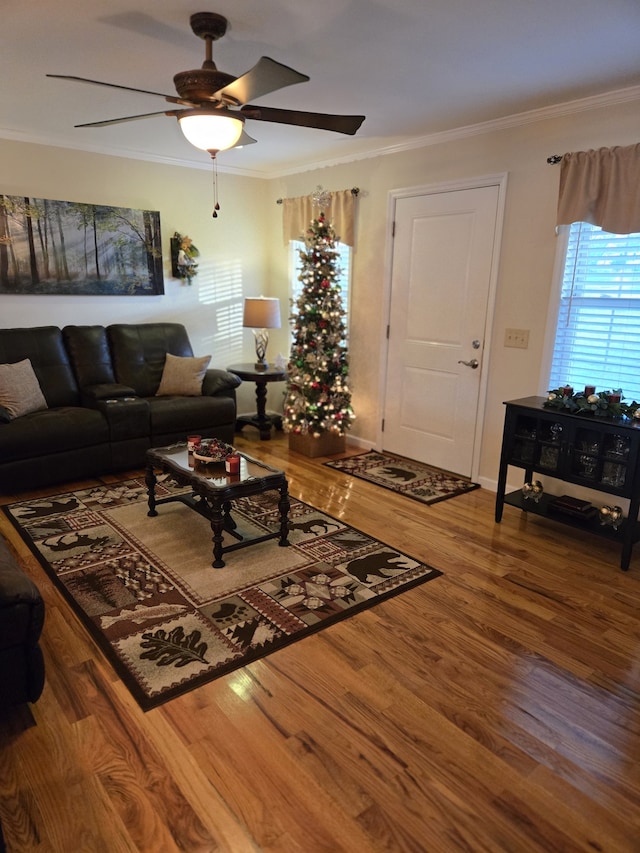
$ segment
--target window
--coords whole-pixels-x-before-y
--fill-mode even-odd
[[[582,222],[569,225],[552,364],[548,388],[553,389],[570,383],[577,392],[585,385],[595,385],[598,392],[621,388],[627,402],[640,401],[640,233],[616,234],[605,232],[598,227]]]
[[[348,337],[349,307],[349,301],[350,291],[349,287],[351,272],[351,249],[349,245],[338,242],[334,245],[339,254],[338,261],[340,273],[336,280],[341,288],[341,295],[345,314],[344,321],[347,335]],[[303,241],[291,240],[290,245],[290,280],[291,284],[290,291],[291,303],[295,308],[295,303],[302,289],[302,284],[298,279],[301,270],[300,251],[306,249]]]

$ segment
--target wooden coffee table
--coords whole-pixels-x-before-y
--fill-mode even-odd
[[[227,474],[223,463],[204,463],[192,458],[185,443],[161,448],[154,448],[147,451],[147,463],[145,481],[148,491],[148,516],[154,517],[158,515],[156,507],[165,503],[179,501],[193,509],[210,521],[213,538],[213,568],[224,568],[223,554],[247,546],[279,537],[279,546],[288,546],[289,510],[288,483],[284,472],[241,453],[240,474]],[[236,532],[236,524],[231,515],[232,502],[239,498],[259,494],[276,489],[280,495],[278,504],[280,519],[279,531],[245,540]],[[155,495],[156,470],[164,472],[180,485],[190,487],[192,492],[158,499]],[[223,546],[223,531],[236,538],[238,542]]]

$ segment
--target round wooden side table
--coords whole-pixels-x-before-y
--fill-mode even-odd
[[[260,440],[270,440],[272,427],[282,429],[282,416],[276,413],[266,413],[267,382],[285,381],[287,371],[270,365],[265,371],[258,371],[252,363],[245,363],[230,366],[226,369],[244,381],[252,381],[256,383],[256,398],[257,410],[256,414],[238,415],[236,421],[236,431],[241,432],[242,428],[247,425],[253,426],[259,429]]]

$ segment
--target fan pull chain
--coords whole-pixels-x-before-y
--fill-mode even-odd
[[[212,214],[212,218],[218,218],[218,211],[220,210],[220,206],[218,202],[218,179],[217,160],[215,156],[215,152],[212,152],[213,168],[213,190],[214,208]]]

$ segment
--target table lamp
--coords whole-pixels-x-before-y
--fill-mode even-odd
[[[268,364],[265,359],[269,336],[268,330],[280,328],[281,324],[280,313],[280,304],[278,298],[254,297],[248,297],[244,299],[243,327],[252,328],[255,338],[256,359],[255,370],[261,372],[268,370]]]

